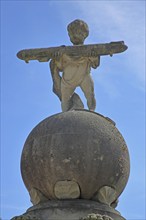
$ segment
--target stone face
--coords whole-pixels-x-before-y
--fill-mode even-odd
[[[129,175],[129,156],[126,144],[121,134],[112,122],[108,119],[96,113],[83,110],[78,111],[70,111],[54,115],[45,119],[34,128],[27,139],[23,149],[21,161],[21,171],[24,182],[29,192],[34,188],[38,190],[42,193],[42,195],[49,199],[57,199],[60,195],[56,194],[55,184],[64,181],[73,181],[77,183],[80,189],[80,199],[97,200],[101,200],[101,194],[98,193],[101,188],[105,186],[110,187],[115,190],[113,200],[116,200],[122,192],[126,185]],[[111,193],[105,191],[104,200],[113,203]],[[77,191],[77,187],[75,187],[76,194],[75,198],[78,194]],[[61,195],[60,199],[63,199],[63,195]]]

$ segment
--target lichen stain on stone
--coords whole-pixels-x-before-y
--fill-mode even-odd
[[[71,159],[70,156],[67,160],[67,158],[63,160],[63,163],[69,163]]]

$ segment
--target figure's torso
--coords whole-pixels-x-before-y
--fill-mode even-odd
[[[79,86],[84,79],[87,74],[90,74],[91,64],[91,59],[87,57],[70,57],[64,54],[60,59],[56,61],[56,64],[58,68],[59,68],[62,73],[63,71],[62,79],[66,85],[71,86]]]

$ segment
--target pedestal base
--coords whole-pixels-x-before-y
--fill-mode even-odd
[[[27,212],[22,215],[17,217],[12,218],[12,220],[64,220],[126,220],[120,214],[120,213],[111,207],[107,205],[99,203],[94,201],[77,199],[78,200],[65,200],[55,201],[57,200],[50,201],[33,206],[26,211]]]

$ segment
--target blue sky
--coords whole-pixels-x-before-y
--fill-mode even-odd
[[[65,27],[72,21],[78,18],[87,22],[91,33],[84,43],[107,43],[107,42],[124,40],[128,47],[128,51],[112,56],[101,57],[101,63],[99,68],[92,71],[92,75],[95,85],[95,91],[97,103],[96,112],[104,115],[115,121],[118,128],[124,137],[129,149],[131,164],[131,171],[128,183],[121,197],[117,208],[127,220],[142,220],[146,219],[145,212],[145,109],[145,42],[146,38],[145,31],[145,1],[137,0],[104,1],[1,1],[1,214],[2,220],[7,220],[14,216],[22,214],[31,206],[28,193],[22,181],[20,170],[20,159],[23,145],[29,133],[40,121],[49,116],[61,111],[60,103],[57,97],[53,94],[51,77],[48,63],[40,63],[36,61],[32,61],[28,64],[16,58],[16,53],[21,49],[45,47],[71,44]],[[79,88],[77,91],[82,97],[85,103],[86,102]]]

